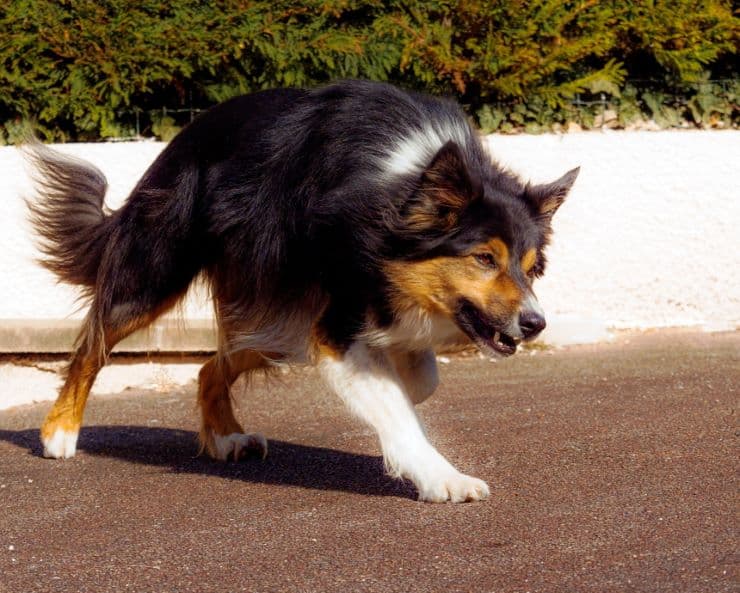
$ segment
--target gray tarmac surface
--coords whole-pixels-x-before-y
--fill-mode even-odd
[[[474,357],[456,358],[441,367],[443,387],[419,409],[434,443],[459,468],[488,481],[493,495],[484,503],[434,505],[415,502],[413,487],[384,477],[378,446],[372,433],[353,420],[310,370],[298,370],[278,379],[257,379],[248,393],[236,391],[242,420],[271,439],[269,459],[222,464],[196,456],[194,385],[169,394],[126,392],[90,401],[76,459],[51,461],[39,457],[38,427],[49,403],[0,412],[0,592],[33,592],[388,591],[399,592],[740,592],[738,565],[738,385],[740,381],[740,333],[715,334],[660,332],[622,338],[611,344],[528,354],[493,363]]]

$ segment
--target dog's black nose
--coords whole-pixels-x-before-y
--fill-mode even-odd
[[[524,339],[531,339],[540,333],[546,326],[546,322],[544,317],[538,313],[533,311],[529,311],[520,313],[519,321],[519,325],[523,335]]]

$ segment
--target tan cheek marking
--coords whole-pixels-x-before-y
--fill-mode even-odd
[[[517,285],[506,272],[510,263],[510,251],[505,242],[500,237],[495,237],[484,244],[484,248],[491,250],[495,255],[501,271],[480,293],[485,299],[484,307],[490,313],[497,313],[503,316],[512,314],[518,306],[523,296],[521,291]]]
[[[536,263],[537,255],[536,249],[532,248],[525,253],[521,259],[521,264],[522,270],[526,273],[528,273]]]
[[[386,265],[385,273],[388,278],[398,291],[393,297],[393,304],[396,309],[400,310],[415,306],[420,306],[432,312],[447,314],[452,314],[453,299],[455,290],[453,286],[462,274],[462,258],[441,257],[418,262],[391,262]]]
[[[416,262],[390,262],[386,265],[385,274],[398,291],[393,297],[394,308],[401,310],[415,306],[420,306],[431,312],[452,315],[460,297],[467,298],[482,309],[490,311],[497,310],[503,315],[511,314],[522,298],[522,294],[516,283],[504,272],[509,264],[509,249],[500,238],[495,238],[471,250],[471,254],[484,249],[494,252],[502,271],[493,278],[481,272],[480,268],[472,258],[466,256],[458,257],[442,257]]]
[[[473,277],[457,277],[453,283],[454,289],[455,303],[459,297],[463,297],[472,302],[482,310],[494,315],[507,316],[512,314],[518,307],[522,297],[521,291],[513,280],[506,273],[499,273],[496,278],[484,278],[479,274]]]
[[[522,293],[515,282],[507,274],[502,274],[496,280],[489,295],[489,299],[502,305],[504,312],[509,313],[517,307],[522,297]]]

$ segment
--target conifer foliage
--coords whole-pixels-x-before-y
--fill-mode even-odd
[[[594,94],[620,99],[641,112],[666,109],[666,97],[685,96],[689,118],[704,126],[718,117],[737,123],[737,82],[724,87],[723,96],[707,91],[706,81],[713,72],[724,78],[737,79],[738,21],[728,0],[407,0],[314,0],[296,1],[240,0],[8,0],[0,11],[0,140],[13,141],[19,122],[29,117],[48,139],[90,139],[134,134],[134,112],[142,112],[142,132],[165,134],[166,118],[151,116],[163,107],[204,107],[237,94],[275,86],[307,86],[335,79],[355,77],[389,81],[413,88],[455,96],[489,129],[512,129],[563,121],[571,117],[575,96]],[[635,89],[629,78],[650,79],[650,89]]]

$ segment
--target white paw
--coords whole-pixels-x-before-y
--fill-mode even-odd
[[[65,459],[73,457],[75,454],[79,431],[67,431],[60,428],[57,428],[51,437],[46,438],[42,436],[41,440],[44,448],[43,452],[43,456],[49,458],[61,458]]]
[[[419,492],[419,499],[428,502],[443,502],[450,501],[455,503],[482,500],[488,497],[490,493],[488,485],[484,481],[453,470],[443,475],[421,481],[415,484]]]
[[[251,451],[256,452],[260,455],[263,460],[266,457],[268,449],[267,441],[263,435],[257,434],[232,433],[228,435],[222,435],[214,434],[215,457],[220,460],[226,461],[230,458],[236,461]]]

